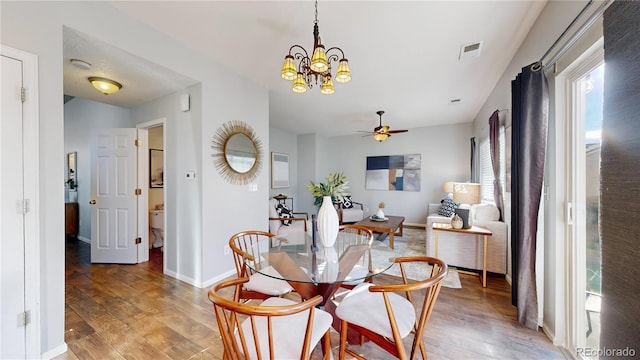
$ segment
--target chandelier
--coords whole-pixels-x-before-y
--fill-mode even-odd
[[[315,2],[314,41],[314,45],[311,59],[306,51],[301,45],[295,45],[291,46],[289,53],[285,58],[281,73],[282,78],[293,82],[292,88],[295,93],[303,93],[314,85],[320,84],[320,90],[322,94],[333,94],[335,90],[332,79],[331,68],[331,62],[338,62],[338,68],[335,77],[336,82],[347,82],[351,80],[351,74],[349,68],[348,61],[344,56],[343,51],[337,47],[332,47],[325,51],[325,48],[321,41],[319,33],[318,21],[317,0]]]

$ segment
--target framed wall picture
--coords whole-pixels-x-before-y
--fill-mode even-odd
[[[271,188],[289,188],[289,155],[283,153],[271,152]]]
[[[67,154],[67,162],[68,168],[67,179],[66,183],[68,186],[68,190],[72,192],[77,192],[77,152],[72,152]]]
[[[163,150],[157,149],[149,149],[149,164],[150,188],[163,188],[164,170],[164,161]]]

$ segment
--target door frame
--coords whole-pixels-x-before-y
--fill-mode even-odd
[[[40,196],[39,192],[40,182],[39,157],[39,106],[38,59],[36,55],[0,44],[0,55],[20,60],[23,64],[23,86],[26,90],[23,106],[23,144],[30,144],[30,146],[23,146],[24,199],[29,199],[29,209],[24,218],[24,236],[25,246],[24,250],[25,278],[25,310],[31,310],[30,326],[26,327],[26,358],[41,358],[41,323],[40,292],[41,288],[40,267]]]
[[[173,243],[167,241],[170,233],[167,228],[171,226],[167,222],[167,190],[169,183],[165,173],[163,188],[163,202],[165,205],[165,211],[163,212],[164,220],[163,258],[163,273],[166,273],[168,255],[172,250]],[[148,193],[149,186],[148,182],[149,176],[149,145],[146,140],[139,149],[145,153],[139,158],[138,165],[138,173],[139,179],[147,179],[138,183],[147,185],[142,190],[143,195]],[[138,206],[140,233],[145,232],[147,235],[142,239],[147,239],[146,242],[148,245],[149,220],[148,195],[145,195],[143,201]],[[163,128],[163,149],[166,150],[166,118],[162,117],[135,125],[138,130],[148,130],[152,128],[162,126]],[[163,168],[166,170],[167,155],[165,151]],[[149,258],[149,248],[147,245],[147,261]]]
[[[578,195],[584,193],[585,187],[584,175],[586,171],[585,154],[580,159],[573,155],[579,153],[584,154],[585,149],[584,136],[584,122],[577,121],[576,114],[578,106],[584,105],[575,96],[576,92],[575,83],[599,66],[604,63],[604,49],[600,40],[580,57],[563,72],[562,79],[564,85],[566,108],[566,142],[565,146],[566,162],[566,179],[565,183],[566,199],[566,209],[565,232],[567,241],[566,245],[567,253],[565,268],[566,290],[565,294],[566,328],[567,347],[573,354],[577,354],[577,349],[586,347],[586,335],[584,330],[586,325],[585,295],[586,287],[586,244],[579,239],[584,239],[584,226],[586,221],[585,206],[585,199]]]

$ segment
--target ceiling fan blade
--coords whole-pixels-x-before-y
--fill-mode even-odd
[[[388,133],[390,134],[401,133],[408,132],[408,130],[389,130]]]

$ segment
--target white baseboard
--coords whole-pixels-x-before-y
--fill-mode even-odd
[[[203,288],[212,286],[216,283],[230,277],[235,275],[236,271],[232,269],[215,277],[204,282],[203,283],[201,287]]]
[[[64,343],[59,346],[42,354],[41,353],[41,358],[44,359],[52,359],[68,351],[68,347],[66,343]]]
[[[89,239],[85,237],[81,236],[77,236],[77,239],[86,243],[91,244],[91,239]]]
[[[506,274],[505,277],[506,280],[511,287],[512,285],[512,280],[510,275],[508,274]]]

